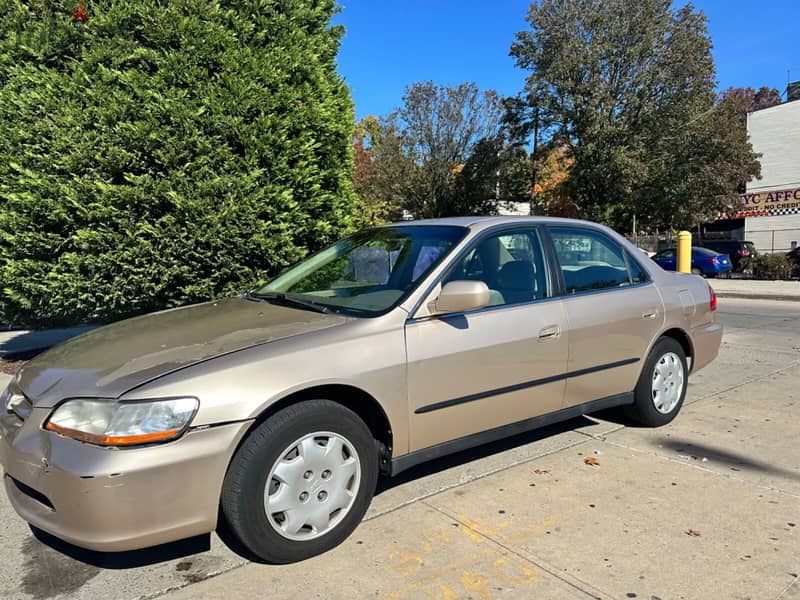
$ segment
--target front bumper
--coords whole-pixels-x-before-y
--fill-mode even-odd
[[[14,509],[28,523],[77,546],[100,551],[123,551],[147,547],[209,532],[215,529],[222,483],[230,458],[252,421],[192,430],[173,442],[147,447],[120,449],[103,448],[79,442],[42,429],[41,425],[49,413],[50,409],[34,409],[25,421],[12,414],[0,415],[0,460],[5,471],[4,481],[7,494]]]

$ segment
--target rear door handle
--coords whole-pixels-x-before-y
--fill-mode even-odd
[[[540,342],[542,342],[558,338],[560,335],[560,329],[558,325],[553,325],[544,328],[539,331],[538,338]]]
[[[646,312],[641,316],[645,319],[654,319],[658,316],[658,312],[657,310],[654,310]]]

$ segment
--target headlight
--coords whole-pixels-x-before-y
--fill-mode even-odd
[[[45,428],[56,433],[82,441],[105,446],[127,446],[166,441],[178,437],[188,426],[198,407],[198,400],[194,398],[176,398],[172,399],[126,402],[118,402],[111,400],[77,399],[68,401],[59,406],[48,419]]]

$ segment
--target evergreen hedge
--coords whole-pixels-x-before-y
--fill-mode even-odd
[[[274,273],[335,238],[352,226],[356,204],[351,182],[353,113],[349,92],[334,68],[342,29],[331,25],[335,0],[86,0],[8,0],[0,16],[0,323],[37,326],[112,319],[234,293]]]

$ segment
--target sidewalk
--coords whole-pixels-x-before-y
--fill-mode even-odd
[[[34,331],[22,330],[0,331],[0,359],[12,360],[27,359],[59,343],[96,327],[95,325],[84,325],[75,327]]]
[[[722,279],[717,278],[708,280],[718,297],[722,297],[770,300],[781,300],[800,301],[800,281],[770,281],[735,279]]]

